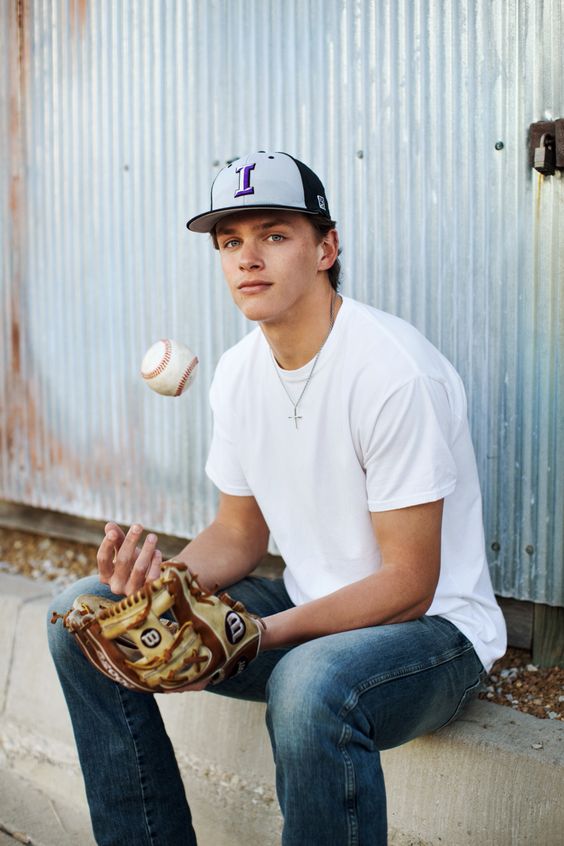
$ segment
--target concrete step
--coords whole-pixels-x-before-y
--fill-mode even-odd
[[[390,843],[394,846],[561,846],[564,827],[564,723],[539,719],[490,703],[475,701],[454,725],[382,754],[388,793]],[[274,771],[262,704],[232,701],[206,692],[157,698],[178,757],[201,846],[276,846],[280,841],[280,816],[274,794]],[[51,586],[0,573],[0,737],[0,765],[16,778],[24,778],[49,800],[69,805],[84,821],[86,806],[68,715],[46,645],[45,620]],[[16,830],[25,830],[26,815],[23,807],[21,817],[10,817]],[[91,843],[86,837],[74,842]],[[0,791],[0,823],[3,818]]]
[[[12,769],[0,768],[0,846],[17,846],[22,843],[34,846],[95,846],[88,813],[85,804],[81,800],[70,804],[46,786],[41,789],[33,782],[20,776]],[[261,846],[265,841],[261,833],[262,817],[258,804],[254,814],[246,813],[242,819],[240,807],[234,799],[198,783],[188,783],[199,846],[233,846],[238,843],[250,846]]]
[[[83,807],[79,807],[49,795],[27,780],[16,774],[13,770],[0,768],[0,830],[6,839],[6,846],[15,846],[19,843],[30,844],[34,846],[75,846],[79,843],[83,846],[94,846],[95,842],[92,835],[88,815]],[[4,841],[0,838],[0,844],[4,845]]]

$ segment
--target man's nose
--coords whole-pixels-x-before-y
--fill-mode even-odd
[[[240,253],[239,260],[240,268],[247,271],[263,267],[263,261],[260,253],[251,243],[243,247]]]

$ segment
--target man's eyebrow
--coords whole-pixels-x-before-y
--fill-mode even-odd
[[[256,230],[266,230],[272,228],[291,225],[289,222],[283,219],[272,218],[254,226],[252,228]],[[216,232],[217,236],[232,235],[238,231],[236,225],[224,227],[219,223],[216,228]]]

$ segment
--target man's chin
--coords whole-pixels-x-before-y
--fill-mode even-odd
[[[258,302],[258,296],[255,300],[247,299],[242,302],[239,301],[237,304],[240,310],[247,319],[253,322],[260,322],[258,323],[268,322],[274,319],[274,316],[271,309],[266,304]]]

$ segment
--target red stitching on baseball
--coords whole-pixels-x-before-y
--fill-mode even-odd
[[[158,365],[150,372],[141,372],[144,379],[151,379],[163,372],[171,360],[172,350],[172,346],[169,339],[161,339],[161,341],[165,346],[165,350],[162,358]]]
[[[186,369],[182,376],[180,380],[176,391],[175,396],[179,396],[182,392],[186,383],[190,376],[192,372],[198,363],[198,358],[195,356]]]

